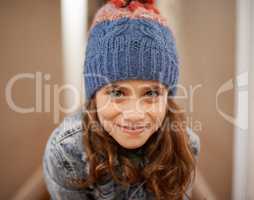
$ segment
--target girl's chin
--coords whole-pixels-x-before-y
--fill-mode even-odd
[[[142,144],[133,144],[119,143],[119,145],[127,149],[136,149],[142,146],[143,146],[143,142]]]
[[[120,146],[121,146],[127,149],[134,149],[138,148],[142,146],[146,143],[146,139],[143,137],[136,138],[132,137],[120,137],[122,138],[116,137],[118,138],[114,138]]]

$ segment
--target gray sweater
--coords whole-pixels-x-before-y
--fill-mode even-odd
[[[84,113],[80,110],[70,115],[66,116],[59,126],[54,129],[48,140],[43,156],[43,166],[44,180],[52,200],[58,200],[103,200],[155,200],[154,195],[144,188],[144,182],[138,183],[125,188],[111,179],[105,183],[92,185],[85,189],[78,186],[78,183],[86,178],[88,173],[89,167],[84,150],[82,140],[82,135],[83,131],[82,126],[82,117]],[[189,128],[187,128],[187,132],[189,135],[190,141],[195,154],[197,160],[200,150],[200,140],[198,135]],[[192,187],[190,186],[186,194],[190,194]],[[183,200],[187,200],[186,196]]]

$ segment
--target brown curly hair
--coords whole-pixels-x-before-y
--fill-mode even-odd
[[[91,184],[102,181],[106,181],[106,177],[112,178],[117,182],[125,186],[142,181],[146,181],[145,188],[154,194],[157,200],[166,200],[170,199],[175,200],[182,200],[184,195],[187,196],[186,191],[193,182],[196,175],[196,160],[186,132],[186,117],[174,100],[169,98],[167,104],[167,111],[161,127],[154,133],[142,147],[145,153],[144,154],[149,161],[143,167],[137,166],[134,161],[126,156],[126,155],[119,153],[120,146],[104,129],[100,124],[97,116],[95,99],[94,98],[85,104],[85,112],[83,120],[84,135],[83,140],[84,148],[87,154],[87,158],[89,163],[89,173],[87,178],[82,185],[85,187]]]

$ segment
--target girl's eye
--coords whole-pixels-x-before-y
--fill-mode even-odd
[[[107,93],[113,97],[119,97],[121,93],[122,94],[123,94],[121,90],[116,90],[114,89],[110,91]],[[116,96],[113,95],[117,94],[116,95]]]
[[[145,94],[157,94],[155,95],[158,96],[161,94],[157,91],[153,90],[149,91]],[[151,95],[147,95],[149,96]],[[153,96],[152,95],[152,97],[153,97]]]
[[[121,91],[122,90],[117,89],[114,89],[108,92],[108,94],[112,97],[122,97],[120,96],[125,94]],[[161,94],[157,91],[155,90],[151,90],[145,93],[148,97],[156,97],[160,95]]]

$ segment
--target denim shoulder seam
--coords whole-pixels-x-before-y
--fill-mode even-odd
[[[78,111],[70,115],[65,116],[62,122],[59,126],[58,128],[59,128],[60,133],[56,140],[57,143],[59,143],[66,139],[67,138],[77,133],[78,133],[82,132],[83,128],[83,114],[81,110]]]

